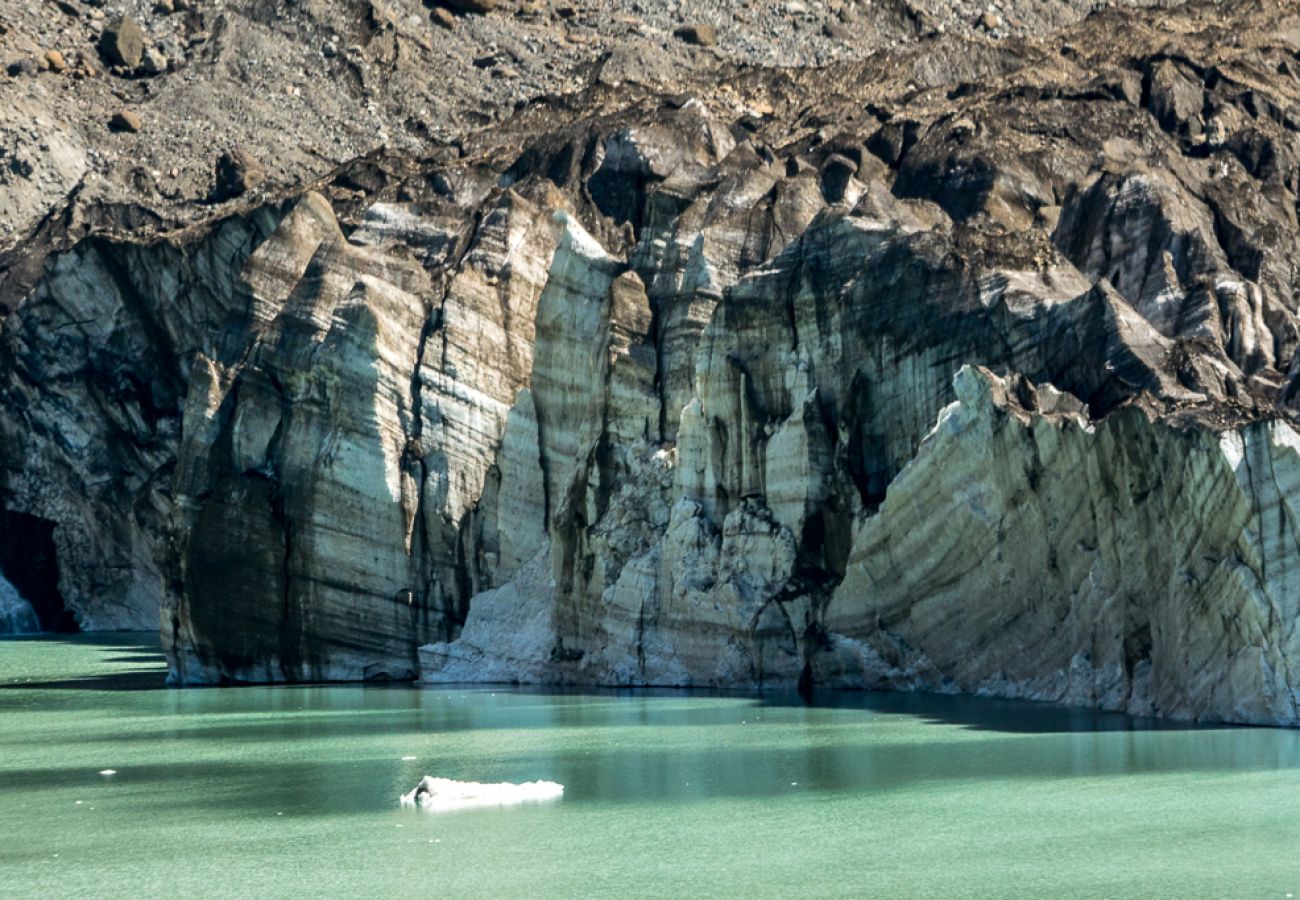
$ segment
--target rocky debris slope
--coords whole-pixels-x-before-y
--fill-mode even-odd
[[[736,65],[722,56],[663,87],[609,76],[617,52],[570,94],[538,98],[431,155],[383,149],[286,187],[278,174],[209,211],[72,205],[10,262],[0,343],[0,500],[11,513],[46,524],[61,597],[86,621],[134,622],[160,607],[174,679],[185,681],[399,678],[724,686],[816,685],[988,692],[1189,718],[1296,723],[1295,447],[1300,61],[1300,19],[1287,5],[1189,3],[1156,16],[1123,8],[1096,13],[941,28],[916,7],[917,31],[817,69]]]
[[[262,193],[295,192],[359,156],[385,149],[418,159],[461,144],[469,133],[512,117],[520,107],[543,98],[576,94],[593,79],[669,93],[734,65],[819,66],[863,58],[881,49],[943,33],[1001,37],[1039,33],[1080,19],[1094,7],[1092,0],[995,0],[997,27],[988,29],[982,6],[913,0],[696,0],[688,5],[672,0],[82,0],[11,0],[0,5],[0,282],[12,279],[12,250],[29,257],[32,240],[67,243],[67,215],[88,227],[171,228],[221,213],[203,202],[213,196],[214,166],[221,155],[238,148],[266,169]],[[702,47],[681,38],[679,31],[713,26],[717,43]],[[1174,6],[1180,0],[1115,0],[1121,7]]]

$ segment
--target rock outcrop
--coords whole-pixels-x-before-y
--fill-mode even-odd
[[[8,280],[0,344],[0,520],[46,523],[59,593],[85,624],[135,625],[158,613],[176,682],[405,678],[647,685],[883,687],[1017,696],[1184,718],[1299,724],[1297,392],[1300,321],[1296,212],[1300,165],[1300,20],[1288,7],[1262,2],[1228,10],[1201,3],[1153,17],[1112,9],[1042,38],[931,37],[818,71],[728,67],[665,94],[596,73],[578,94],[542,99],[429,158],[378,152],[293,190],[246,190],[211,217],[176,227],[68,218]]]

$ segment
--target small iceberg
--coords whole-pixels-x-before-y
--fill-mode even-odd
[[[0,574],[0,635],[18,635],[39,633],[40,625],[35,612],[30,603],[20,595],[14,586]]]
[[[563,795],[564,787],[556,782],[536,781],[518,784],[465,782],[451,779],[425,776],[416,788],[401,797],[401,806],[418,808],[434,812],[447,812],[480,808],[502,807],[558,800]]]

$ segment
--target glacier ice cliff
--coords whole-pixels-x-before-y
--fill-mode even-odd
[[[1050,39],[995,43],[949,34],[816,71],[737,68],[669,95],[601,77],[423,159],[378,151],[315,183],[246,197],[182,228],[72,227],[8,288],[0,331],[0,521],[45,522],[59,595],[86,628],[160,625],[173,682],[392,679],[740,687],[894,688],[1014,696],[1188,719],[1300,724],[1298,465],[1300,22],[1288,8],[1261,4],[1237,11],[1168,10],[1160,27],[1135,12],[1098,13]]]

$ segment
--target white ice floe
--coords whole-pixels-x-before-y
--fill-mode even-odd
[[[547,781],[536,781],[519,784],[466,782],[426,775],[414,790],[401,796],[401,804],[433,812],[446,812],[478,808],[501,807],[558,800],[562,796],[564,788],[560,784]]]

